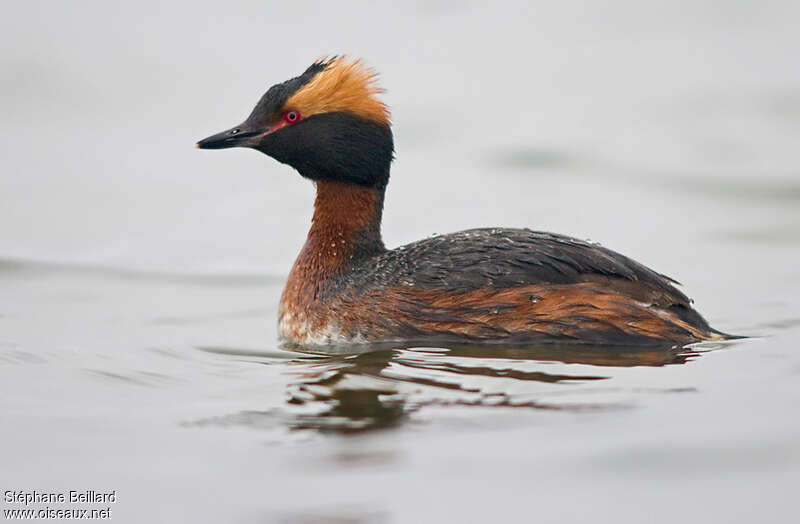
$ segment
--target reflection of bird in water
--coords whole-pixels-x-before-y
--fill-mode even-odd
[[[451,405],[547,409],[594,409],[610,407],[602,403],[587,403],[566,405],[529,398],[537,393],[510,393],[514,384],[579,384],[611,378],[615,368],[683,364],[700,354],[691,350],[675,348],[614,348],[579,345],[570,347],[483,347],[453,346],[446,349],[389,349],[356,355],[334,356],[308,361],[301,358],[294,363],[302,369],[297,372],[298,380],[290,386],[288,403],[305,408],[288,421],[294,429],[315,429],[323,431],[351,432],[395,426],[403,422],[409,414],[426,406]],[[591,374],[554,373],[546,370],[555,362],[590,365],[608,369],[608,374],[595,369]]]
[[[288,279],[279,307],[279,331],[283,340],[306,345],[392,341],[460,341],[525,342],[560,341],[602,344],[651,345],[665,342],[683,344],[704,340],[723,340],[726,336],[711,328],[669,278],[609,249],[564,236],[518,229],[477,229],[426,239],[392,250],[385,249],[380,232],[384,196],[394,152],[388,109],[376,96],[375,74],[356,61],[338,58],[314,62],[302,75],[269,88],[243,124],[198,142],[201,149],[251,147],[295,168],[303,176],[316,182],[317,193],[311,229]]]

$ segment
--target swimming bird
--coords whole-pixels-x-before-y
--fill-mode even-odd
[[[317,186],[313,217],[307,239],[290,273],[279,303],[278,330],[282,340],[303,346],[386,342],[575,343],[630,345],[684,344],[706,340],[722,340],[728,336],[711,328],[676,286],[677,282],[607,248],[567,236],[524,229],[496,228],[475,229],[432,237],[390,250],[384,246],[380,231],[384,198],[394,154],[389,108],[380,100],[376,73],[357,59],[336,57],[317,60],[300,75],[268,88],[244,123],[197,142],[201,149],[244,147],[255,149],[294,169]]]

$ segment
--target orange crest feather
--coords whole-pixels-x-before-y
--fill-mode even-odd
[[[288,99],[284,106],[284,111],[296,110],[305,118],[316,114],[334,112],[347,112],[384,125],[390,125],[390,112],[384,103],[376,97],[385,91],[377,85],[377,73],[364,65],[360,59],[350,60],[346,55],[326,61],[326,68]]]

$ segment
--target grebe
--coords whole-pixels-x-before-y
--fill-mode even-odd
[[[357,60],[338,57],[316,61],[301,75],[269,88],[243,124],[201,140],[196,146],[205,149],[244,147],[254,148],[290,166],[317,185],[312,224],[305,243],[289,275],[279,306],[279,335],[283,340],[305,346],[386,342],[558,342],[627,345],[681,344],[729,338],[709,326],[671,279],[609,249],[569,237],[524,229],[476,229],[428,238],[390,251],[383,246],[380,229],[384,197],[394,153],[389,109],[376,96],[384,91],[376,85],[376,73]]]

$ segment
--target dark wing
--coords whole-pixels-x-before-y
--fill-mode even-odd
[[[490,228],[470,230],[433,237],[400,247],[364,261],[357,266],[358,282],[347,282],[348,287],[354,291],[365,290],[374,286],[412,286],[420,289],[469,290],[488,287],[498,289],[534,284],[569,284],[589,281],[602,282],[615,292],[665,308],[677,307],[691,309],[689,299],[672,285],[675,281],[615,252],[595,244],[556,234],[532,231],[527,229]]]

